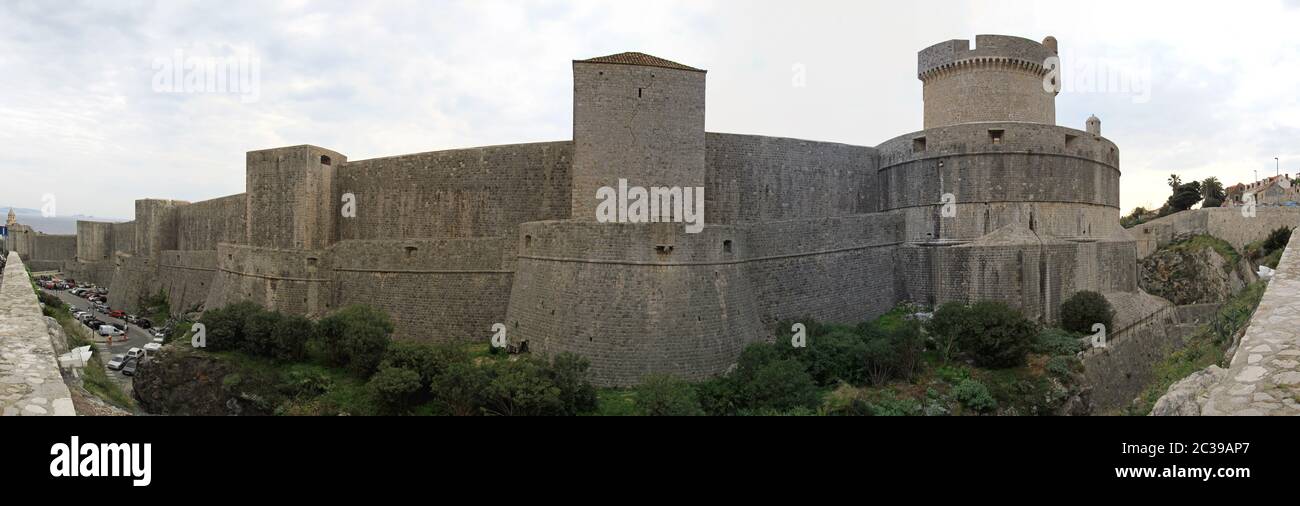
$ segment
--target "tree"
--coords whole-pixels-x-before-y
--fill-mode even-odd
[[[1198,180],[1193,182],[1181,185],[1173,192],[1167,204],[1171,209],[1172,212],[1177,212],[1189,210],[1194,205],[1202,200],[1201,191],[1201,184]]]
[[[390,341],[389,337],[393,330],[393,325],[385,313],[372,307],[361,305],[353,305],[345,308],[320,320],[317,328],[329,360],[336,365],[346,367],[362,377],[368,377],[376,370],[384,356]]]
[[[1096,324],[1103,324],[1108,331],[1113,330],[1113,321],[1115,312],[1109,302],[1100,293],[1089,291],[1082,291],[1073,295],[1061,305],[1061,324],[1064,329],[1074,332],[1089,334],[1093,332],[1092,327]]]
[[[1175,190],[1182,185],[1181,178],[1175,174],[1171,174],[1168,180],[1167,179],[1167,184],[1170,186],[1171,190]]]
[[[405,368],[395,367],[383,367],[370,378],[367,387],[388,413],[400,413],[409,409],[422,389],[420,375],[416,372]]]
[[[1204,199],[1203,208],[1207,208],[1220,207],[1227,198],[1226,191],[1223,185],[1217,178],[1212,176],[1204,180],[1201,184],[1201,195]]]
[[[635,390],[635,413],[640,416],[700,416],[704,415],[695,391],[691,384],[670,375],[650,375]]]
[[[272,352],[273,358],[282,361],[291,362],[300,361],[306,358],[306,344],[315,337],[316,325],[313,321],[304,317],[295,315],[281,318],[275,328]]]
[[[452,344],[433,344],[397,341],[390,343],[380,367],[398,367],[408,369],[419,374],[421,382],[424,387],[431,386],[435,378],[450,368],[453,364],[470,362],[470,356],[462,349]]]
[[[931,321],[931,330],[939,341],[955,342],[962,352],[972,358],[977,366],[991,368],[1009,368],[1023,365],[1038,333],[1037,325],[1023,316],[1020,312],[1001,302],[983,301],[969,306],[953,303],[946,304],[937,311]]]
[[[199,320],[206,328],[206,348],[211,351],[232,351],[242,348],[245,337],[245,325],[251,315],[257,314],[263,311],[261,307],[249,300],[206,311]]]
[[[248,354],[257,356],[274,357],[276,334],[280,323],[283,318],[280,313],[262,310],[248,314],[244,327],[245,337],[240,346],[241,350]]]
[[[483,395],[492,379],[485,369],[468,362],[452,363],[447,369],[435,377],[431,386],[432,395],[445,412],[453,416],[475,416],[482,415]]]

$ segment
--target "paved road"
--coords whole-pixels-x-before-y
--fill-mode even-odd
[[[105,343],[96,343],[95,347],[100,354],[101,361],[106,365],[113,355],[126,353],[130,348],[137,347],[142,348],[146,344],[152,342],[153,337],[149,332],[134,325],[127,325],[127,340],[122,340],[120,336],[114,339],[111,348]],[[66,291],[48,290],[42,289],[78,309],[90,310],[90,302],[75,296]],[[131,387],[131,380],[129,376],[122,375],[120,371],[108,370],[109,377],[119,383],[129,392]],[[124,320],[110,317],[106,314],[94,311],[97,319],[110,323],[126,324]]]

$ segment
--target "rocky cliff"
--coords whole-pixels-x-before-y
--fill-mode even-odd
[[[1166,299],[1179,306],[1194,304],[1219,303],[1226,301],[1248,284],[1258,279],[1251,265],[1226,242],[1209,236],[1200,235],[1183,238],[1143,259],[1139,265],[1140,285],[1146,292]]]
[[[249,391],[238,367],[220,356],[194,350],[186,346],[168,345],[139,366],[134,379],[134,396],[140,408],[149,414],[215,416],[232,415],[266,415],[271,413],[259,395]]]

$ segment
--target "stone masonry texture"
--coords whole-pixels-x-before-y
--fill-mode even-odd
[[[1043,90],[1044,63],[1057,52],[1054,38],[1044,44],[1016,37],[978,36],[975,43],[948,40],[918,53],[918,76],[924,91],[926,128],[870,147],[782,138],[704,132],[706,72],[634,53],[573,62],[574,119],[572,140],[448,150],[361,160],[308,144],[247,152],[245,193],[201,202],[139,200],[133,222],[114,224],[83,222],[69,244],[27,233],[11,240],[11,250],[111,288],[110,305],[134,310],[141,295],[163,291],[179,313],[248,299],[269,308],[318,318],[349,304],[371,304],[392,315],[398,340],[434,342],[487,342],[494,323],[506,324],[508,340],[543,356],[572,351],[592,360],[592,380],[601,385],[630,385],[655,372],[699,380],[728,371],[746,344],[773,338],[779,321],[806,318],[852,324],[878,316],[902,302],[1001,300],[1046,323],[1059,318],[1059,304],[1078,290],[1096,290],[1117,301],[1134,301],[1123,322],[1131,328],[1169,315],[1168,303],[1144,297],[1136,283],[1136,261],[1151,245],[1185,227],[1220,230],[1239,243],[1231,217],[1214,214],[1179,217],[1129,232],[1119,226],[1120,155],[1117,146],[1097,133],[1055,125],[1055,94]],[[682,223],[598,223],[596,189],[616,186],[621,178],[633,186],[704,187],[704,230],[691,234]]]

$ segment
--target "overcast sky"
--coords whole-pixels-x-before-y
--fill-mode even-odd
[[[1067,88],[1058,98],[1057,123],[1079,129],[1091,113],[1103,119],[1103,133],[1121,147],[1123,209],[1161,204],[1169,192],[1163,181],[1173,172],[1188,180],[1217,176],[1228,184],[1274,173],[1274,156],[1279,156],[1283,172],[1300,173],[1300,110],[1296,96],[1300,86],[1300,0],[1255,0],[1244,2],[1089,1],[647,1],[282,2],[3,1],[0,10],[0,204],[39,208],[46,193],[56,196],[58,213],[132,218],[134,198],[167,198],[198,201],[245,191],[244,152],[272,147],[311,143],[360,159],[460,147],[571,139],[571,60],[637,50],[708,70],[707,130],[802,138],[871,146],[921,128],[921,84],[915,77],[917,51],[936,42],[986,33],[1059,38]],[[248,84],[186,93],[183,83],[167,82],[165,64],[177,58],[227,58],[258,70]]]

